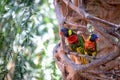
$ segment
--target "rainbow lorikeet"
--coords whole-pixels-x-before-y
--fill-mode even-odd
[[[73,30],[66,28],[62,28],[60,32],[61,35],[65,36],[66,42],[66,44],[68,44],[69,49],[74,52],[77,52],[81,54],[84,54],[84,41],[82,37],[83,36],[78,35],[74,32],[73,31]],[[85,58],[83,57],[81,57],[77,58],[76,56],[72,55],[70,55],[71,60],[75,62],[77,64],[81,64],[79,63],[84,64],[88,63],[87,62]]]
[[[89,38],[85,40],[84,47],[84,54],[86,54],[90,56],[96,57],[97,53],[97,44],[99,36],[96,34],[91,34]]]

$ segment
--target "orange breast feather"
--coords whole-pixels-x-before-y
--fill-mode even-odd
[[[85,44],[84,45],[85,49],[91,49],[95,50],[95,45],[94,47],[95,43],[88,40],[85,40]]]

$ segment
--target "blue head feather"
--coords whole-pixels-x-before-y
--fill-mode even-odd
[[[70,29],[66,28],[61,28],[61,32],[63,32],[63,34],[66,38],[67,37],[69,36],[68,31]]]
[[[92,34],[90,38],[90,41],[95,42],[96,39],[100,37],[96,34]]]

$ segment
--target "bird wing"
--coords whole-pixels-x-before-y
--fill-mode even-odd
[[[84,48],[84,40],[82,36],[78,35],[78,42],[79,40],[80,47]]]

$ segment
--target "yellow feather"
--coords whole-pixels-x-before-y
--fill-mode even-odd
[[[96,56],[96,52],[94,52],[93,51],[92,56]]]
[[[83,64],[87,64],[88,63],[86,58],[81,56],[80,59],[81,63]],[[75,50],[77,50],[77,52],[83,54],[83,48],[79,47]]]
[[[80,58],[82,62],[82,64],[87,64],[87,62],[86,58],[82,57],[80,57]]]
[[[68,30],[69,37],[71,34],[72,36],[72,30]]]
[[[92,37],[90,36],[87,38],[90,39]]]

